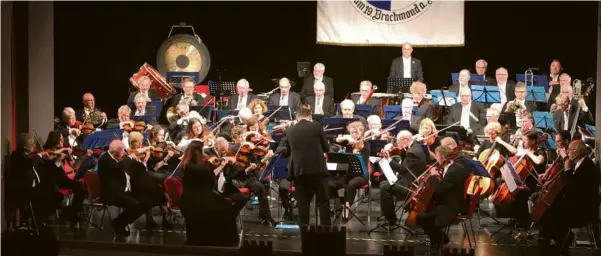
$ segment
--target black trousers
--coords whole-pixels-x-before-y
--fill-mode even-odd
[[[330,187],[335,189],[344,188],[345,193],[344,198],[344,202],[347,203],[352,204],[356,195],[357,190],[363,187],[367,182],[367,177],[363,176],[346,177],[340,176],[336,176],[331,179],[329,183]]]
[[[256,177],[248,177],[246,181],[246,186],[258,197],[259,205],[259,216],[263,218],[266,217],[270,217],[271,215],[269,208],[269,200],[267,199],[268,191],[265,185],[259,181]]]
[[[286,179],[282,179],[279,183],[278,193],[279,193],[282,205],[285,210],[291,210],[292,206],[291,207],[290,189],[292,185],[291,181],[290,181]]]
[[[152,208],[156,204],[152,198],[138,194],[133,194],[128,192],[120,195],[119,197],[111,198],[109,200],[105,200],[105,203],[115,206],[124,208],[123,212],[113,220],[115,225],[124,226],[133,222],[138,219],[141,215],[145,213]]]
[[[408,191],[400,186],[391,185],[386,179],[380,183],[379,189],[380,188],[381,211],[383,216],[389,221],[393,222],[397,220],[394,207],[394,196],[396,196],[397,200],[402,200],[406,198],[408,194]]]
[[[74,218],[80,212],[82,208],[82,204],[85,197],[86,190],[84,188],[84,184],[64,177],[57,181],[57,187],[65,189],[70,189],[73,194],[72,202],[69,208],[64,209],[63,212],[64,215],[69,218]]]
[[[310,204],[314,195],[316,198],[316,204],[319,209],[320,221],[320,225],[331,225],[329,203],[328,178],[323,174],[306,174],[295,178],[296,190],[296,197],[298,201],[299,220],[301,225],[309,225],[310,215]]]
[[[435,211],[431,209],[431,210],[424,212],[418,213],[417,218],[417,223],[424,231],[428,235],[430,239],[431,244],[439,244],[443,238],[444,234],[441,229],[444,227],[437,226],[436,222],[436,218]]]
[[[525,229],[529,228],[531,223],[529,210],[528,209],[528,201],[531,195],[530,190],[519,190],[513,195],[513,199],[510,203],[510,211],[512,216],[516,221],[519,228],[523,228]]]

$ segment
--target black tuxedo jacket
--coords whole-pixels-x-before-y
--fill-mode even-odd
[[[393,60],[390,67],[389,78],[403,78],[404,76],[404,72],[403,61],[402,57],[398,57]],[[421,62],[420,60],[413,57],[411,57],[411,78],[415,81],[423,81],[423,71],[422,67]]]
[[[300,108],[301,104],[301,98],[299,94],[291,91],[288,95],[288,105],[290,108],[292,112],[293,116],[296,111]],[[279,105],[281,96],[281,93],[278,92],[271,95],[270,94],[269,101],[269,105]]]
[[[508,124],[512,127],[517,127],[517,123],[515,113],[510,112],[506,112],[507,104],[508,106],[509,101],[504,103],[502,108],[502,112],[499,117],[499,122],[503,125]],[[529,101],[526,101],[524,105],[526,106],[526,110],[530,113],[534,111],[536,111],[536,106],[533,102]]]
[[[372,97],[373,98],[370,98],[366,105],[372,105],[372,114],[376,115],[380,115],[381,111],[381,104],[380,100],[377,99]],[[351,99],[356,105],[359,99],[360,99],[360,95],[351,95],[350,101]]]
[[[561,193],[552,205],[552,208],[557,207],[564,210],[569,214],[574,217],[569,219],[570,223],[570,227],[580,227],[593,220],[597,219],[598,212],[597,208],[599,203],[599,174],[598,169],[594,162],[586,156],[582,163],[575,170],[567,170],[561,173],[561,179],[565,183]]]
[[[487,123],[486,115],[486,111],[483,105],[477,102],[472,101],[470,110],[474,116],[478,118],[478,121],[474,120],[470,115],[469,121],[470,123],[470,127],[474,134],[482,134],[482,129]],[[461,121],[462,107],[461,103],[457,103],[451,106],[449,115],[445,116],[446,118],[446,124],[450,125]]]
[[[326,96],[324,96],[322,106],[324,114],[324,116],[334,116],[336,113],[336,104],[334,103],[333,98],[330,98]],[[315,113],[315,96],[311,96],[307,98],[305,103],[310,105],[313,113]]]
[[[289,179],[294,181],[294,177],[311,174],[320,174],[327,175],[327,168],[324,153],[329,152],[329,147],[323,127],[319,123],[303,120],[288,129],[286,136],[287,140],[287,150],[290,154],[288,166],[289,170]]]
[[[206,98],[203,98],[202,95],[199,94],[195,92],[192,95],[193,99],[197,102],[196,106],[203,106],[205,103]],[[179,103],[182,97],[183,97],[183,93],[179,93],[174,96],[172,101],[171,102],[171,106],[176,107]],[[189,105],[192,106],[194,105]]]
[[[511,101],[515,99],[515,82],[508,80],[506,83],[505,87],[506,87],[505,89],[507,101]],[[493,80],[491,84],[488,85],[494,86],[498,86],[498,84],[496,80]]]
[[[552,91],[548,99],[547,104],[547,110],[550,110],[551,105],[556,103],[555,99],[560,93],[561,89],[559,84],[554,84],[556,85],[552,85]]]
[[[157,93],[152,89],[151,88],[148,92],[148,96],[150,97],[151,101],[160,101],[161,99],[159,94]],[[134,91],[130,93],[127,103],[133,103],[136,95],[139,93],[139,89],[138,91]]]
[[[307,103],[306,100],[309,96],[314,96],[314,92],[313,87],[315,80],[316,79],[312,76],[304,79],[303,84],[303,86],[300,93],[302,102]],[[323,76],[322,82],[324,83],[325,87],[325,96],[330,98],[334,98],[334,90],[333,79],[329,77],[325,76]]]
[[[231,110],[235,110],[236,109],[238,104],[239,96],[240,95],[237,94],[230,96],[228,102],[228,106]],[[256,99],[258,97],[251,93],[248,93],[247,98],[246,106],[248,106],[252,100]]]
[[[459,84],[457,83],[455,83],[450,86],[449,87],[449,92],[453,92],[457,94],[457,97],[460,97],[459,92]],[[471,81],[468,81],[468,85],[471,90],[471,85],[479,85],[473,81],[469,80]]]
[[[557,109],[552,113],[553,121],[556,130],[563,130],[565,122],[564,115],[564,110]],[[589,124],[590,125],[594,124],[594,119],[591,112],[590,108],[586,113],[581,108],[578,118],[577,125],[582,126],[585,124]],[[578,104],[576,100],[572,100],[569,110],[568,119],[568,131],[570,130],[576,117],[576,113],[578,109]]]
[[[411,187],[411,184],[414,180],[414,176],[419,177],[426,169],[427,157],[424,149],[421,145],[417,143],[413,143],[407,151],[405,155],[402,159],[400,164],[395,160],[391,160],[390,165],[391,169],[397,173],[398,179],[396,183],[407,187]],[[408,173],[410,169],[411,173]]]
[[[117,200],[121,197],[125,195],[125,190],[127,185],[126,180],[125,172],[122,163],[117,161],[110,156],[108,152],[107,152],[101,156],[98,161],[98,173],[100,178],[101,188],[101,192],[100,196],[104,203],[109,203],[113,202]],[[131,186],[131,179],[130,184]]]
[[[433,106],[428,103],[429,102],[424,102],[418,109],[418,110],[415,114],[411,116],[410,125],[411,130],[415,133],[419,132],[419,127],[422,120],[427,117],[428,118],[432,118],[433,114]],[[398,120],[402,118],[402,113],[401,112],[400,114],[393,119]]]
[[[470,169],[466,166],[458,162],[453,162],[448,169],[441,182],[436,189],[433,197],[436,207],[436,222],[438,227],[448,226],[453,223],[459,213],[465,208],[466,210],[467,202],[464,198],[464,185],[470,173]]]

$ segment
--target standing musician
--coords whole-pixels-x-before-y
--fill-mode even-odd
[[[449,115],[446,116],[446,124],[450,125],[460,121],[460,125],[466,129],[468,135],[482,134],[482,128],[486,123],[485,119],[486,115],[485,109],[480,103],[472,101],[472,95],[470,87],[463,87],[460,91],[459,96],[461,101],[451,106]]]
[[[154,91],[156,90],[150,90],[151,85],[152,83],[151,79],[147,76],[142,76],[137,79],[138,88],[139,90],[131,92],[128,99],[127,103],[131,103],[135,101],[135,96],[138,94],[142,94],[146,97],[147,101],[157,101],[161,100],[160,96]]]
[[[464,198],[464,185],[471,170],[465,165],[455,161],[455,155],[453,149],[441,146],[435,149],[438,168],[432,168],[429,175],[439,175],[443,179],[437,186],[432,199],[434,201],[426,212],[418,213],[417,218],[418,225],[423,228],[425,232],[429,237],[431,246],[437,247],[449,243],[449,238],[440,230],[454,223],[457,216],[463,209],[467,208],[467,202]]]
[[[305,226],[309,225],[310,213],[310,204],[314,194],[316,199],[316,204],[319,209],[320,225],[327,226],[331,224],[329,204],[329,197],[327,179],[328,173],[326,163],[326,154],[329,150],[328,142],[323,127],[318,123],[312,121],[311,109],[305,108],[301,108],[296,115],[296,119],[298,123],[288,129],[286,136],[287,140],[286,149],[290,154],[288,167],[289,171],[288,179],[294,181],[296,188],[296,197],[298,201],[298,208],[300,224]]]
[[[251,90],[249,86],[249,82],[245,79],[240,79],[236,85],[236,94],[229,97],[228,104],[229,108],[233,110],[239,110],[244,108],[248,106],[250,102],[256,98],[255,94],[250,93]]]
[[[202,142],[198,141],[193,141],[186,150],[180,166],[180,175],[182,179],[183,193],[180,201],[182,214],[186,220],[187,240],[186,245],[219,246],[232,246],[237,244],[238,239],[238,235],[236,223],[236,218],[238,211],[230,202],[216,191],[216,180],[212,171],[212,167],[203,155],[202,151],[204,146]]]
[[[356,104],[371,105],[372,107],[372,113],[376,115],[380,115],[380,104],[379,100],[370,96],[368,100],[368,97],[373,89],[373,86],[371,82],[366,80],[366,81],[361,81],[359,90],[360,94],[358,95],[351,95],[351,96],[350,100]]]
[[[324,85],[324,92],[322,92],[322,97],[324,94],[326,98],[333,99],[334,97],[334,87],[332,78],[324,75],[325,69],[325,65],[321,63],[314,64],[313,73],[313,77],[306,77],[303,81],[303,86],[300,93],[301,99],[303,103],[310,103],[306,100],[311,96],[317,96],[314,90],[315,84],[320,83]]]
[[[457,94],[458,96],[461,94],[461,90],[464,88],[470,89],[470,95],[471,93],[471,85],[473,84],[471,80],[471,74],[469,70],[465,69],[464,69],[459,72],[458,77],[458,81],[449,87],[449,92],[453,92]]]
[[[335,115],[336,111],[336,107],[333,98],[324,95],[325,91],[325,86],[323,82],[317,81],[313,86],[314,92],[314,96],[307,96],[304,102],[309,105],[314,112],[312,113],[318,115],[331,116]]]
[[[289,78],[284,77],[279,80],[279,92],[273,93],[275,94],[270,95],[269,100],[269,105],[285,106],[289,106],[291,111],[294,113],[300,108],[301,104],[301,96],[297,93],[291,91],[291,84]]]
[[[180,104],[184,104],[190,107],[194,107],[204,105],[206,100],[204,96],[195,92],[195,84],[196,84],[194,80],[190,78],[184,78],[182,88],[183,92],[175,95],[171,103],[171,107],[175,107]]]
[[[354,114],[355,109],[355,105],[352,100],[347,99],[343,100],[340,104],[341,113],[340,115],[336,115],[335,117],[352,119],[359,119],[359,120],[363,125],[363,127],[367,127],[367,123],[365,118],[362,116]]]
[[[48,162],[46,171],[51,183],[56,185],[59,188],[68,189],[72,191],[73,195],[72,203],[68,208],[64,209],[61,215],[61,219],[68,220],[72,225],[76,223],[78,214],[82,209],[82,204],[85,197],[85,190],[82,183],[75,181],[74,178],[76,172],[76,168],[72,149],[68,147],[63,147],[64,143],[64,139],[60,131],[56,130],[50,132],[43,147],[46,152],[57,157]]]
[[[515,95],[510,93],[515,90],[515,83],[512,81],[508,80],[508,70],[502,67],[501,67],[496,70],[495,76],[496,80],[492,85],[496,85],[499,88],[501,104],[503,104],[506,102],[511,101],[515,99]]]
[[[396,223],[397,217],[394,211],[393,194],[398,199],[404,198],[409,194],[406,188],[411,188],[415,177],[419,177],[426,169],[427,158],[426,153],[422,145],[414,142],[411,132],[405,130],[398,132],[396,145],[390,144],[386,146],[382,153],[384,158],[388,161],[392,170],[398,178],[395,184],[390,184],[387,180],[381,181],[380,186],[381,212],[388,224],[392,226]],[[395,151],[400,151],[400,160],[393,160],[391,153],[395,153]],[[397,184],[402,186],[397,186]]]
[[[50,159],[50,154],[35,148],[35,136],[27,133],[23,133],[18,137],[16,149],[11,153],[10,160],[10,168],[6,170],[4,175],[5,197],[6,201],[3,209],[8,216],[12,216],[18,212],[21,217],[21,222],[25,221],[26,217],[34,217],[38,226],[44,225],[60,206],[63,198],[49,177],[49,174],[44,163],[44,159]],[[31,210],[24,210],[29,208],[31,202],[31,204],[34,216],[31,216]],[[15,223],[18,225],[22,223]]]
[[[563,187],[559,195],[551,204],[540,220],[540,231],[539,235],[543,238],[538,241],[544,255],[553,255],[550,253],[562,253],[562,255],[569,255],[568,250],[574,239],[574,235],[569,228],[581,227],[598,219],[599,177],[598,169],[593,161],[588,157],[585,143],[580,140],[575,140],[570,143],[567,150],[568,156],[565,161],[564,168],[559,177],[563,183]],[[550,240],[555,240],[555,246],[550,246]]]
[[[433,106],[425,99],[425,95],[427,91],[427,86],[423,83],[418,81],[413,83],[410,87],[410,91],[412,95],[413,105],[412,115],[411,120],[411,128],[418,132],[421,121],[425,118],[433,118]]]
[[[424,118],[420,123],[419,129],[419,133],[414,136],[416,143],[424,145],[428,148],[429,156],[430,159],[433,160],[435,159],[434,151],[436,147],[440,146],[440,140],[437,134],[438,133],[435,125],[433,121],[429,118]]]
[[[106,113],[102,112],[97,108],[95,106],[95,101],[94,96],[90,93],[85,93],[83,96],[83,103],[84,107],[76,111],[76,119],[84,124],[89,122],[93,124],[95,128],[102,128],[107,121],[107,117]]]
[[[415,81],[423,81],[423,71],[421,61],[417,59],[412,57],[413,48],[410,43],[407,42],[402,45],[402,56],[394,59],[392,62],[390,67],[389,78],[411,78]]]
[[[555,59],[551,62],[550,66],[549,79],[549,87],[548,92],[546,96],[548,100],[548,105],[550,106],[555,103],[555,98],[560,92],[560,82],[561,84],[560,76],[562,71],[563,73],[563,68],[559,60]],[[569,76],[568,77],[564,77],[564,83],[570,84],[571,81],[566,80]]]
[[[120,140],[113,140],[110,144],[107,153],[101,156],[98,163],[98,173],[100,177],[101,185],[101,192],[100,196],[103,203],[124,208],[124,211],[112,221],[112,225],[118,238],[124,238],[129,236],[129,232],[124,228],[129,224],[133,222],[137,219],[144,213],[151,209],[154,205],[151,198],[141,193],[133,193],[131,177],[125,170],[121,161],[126,156],[124,143]]]
[[[393,138],[395,137],[392,137],[389,131],[386,131],[382,129],[382,125],[380,117],[376,115],[371,115],[365,120],[367,121],[368,129],[365,133],[363,137],[368,138],[371,140],[388,140]]]
[[[521,115],[524,111],[531,112],[536,110],[536,105],[532,102],[526,102],[526,96],[527,94],[526,89],[526,85],[522,82],[518,82],[515,86],[515,97],[513,100],[506,102],[503,106],[503,122],[510,125],[512,127],[521,127]]]
[[[252,110],[253,116],[257,118],[259,122],[263,122],[265,117],[267,116],[263,115],[269,110],[263,101],[264,100],[258,99],[253,99],[248,106],[248,108]]]
[[[346,136],[339,135],[336,139],[336,143],[340,143],[343,147],[344,153],[360,154],[363,159],[364,163],[369,164],[370,146],[363,138],[364,130],[365,129],[363,125],[359,120],[348,124],[347,129],[350,135]],[[345,223],[349,220],[349,210],[351,205],[354,201],[357,189],[358,189],[367,184],[369,178],[365,175],[352,175],[347,173],[346,177],[337,176],[333,177],[329,185],[332,188],[336,189],[344,188],[344,200],[345,206],[344,214],[342,218]]]
[[[179,151],[184,152],[186,148],[191,141],[197,140],[201,140],[201,141],[205,139],[205,135],[208,134],[208,128],[202,124],[200,120],[196,118],[189,119],[185,134],[180,141],[177,146]]]

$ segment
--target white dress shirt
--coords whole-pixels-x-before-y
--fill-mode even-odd
[[[470,112],[471,106],[471,101],[470,101],[467,106],[460,105],[462,106],[462,111],[461,116],[460,125],[464,127],[466,130],[470,128],[470,118],[471,110]]]
[[[453,163],[453,161],[452,161],[446,165],[443,169],[442,177],[443,179],[446,175],[448,170]]]
[[[279,105],[282,106],[288,106],[288,101],[289,95],[282,95],[281,94],[280,99]]]
[[[136,112],[134,116],[144,116],[145,114],[145,110],[139,111],[141,110],[136,110]]]
[[[124,171],[124,172],[126,179],[126,187],[124,191],[126,192],[130,192],[131,190],[131,184],[130,179],[131,179],[127,172]],[[114,160],[116,161],[114,162],[118,162],[118,160],[114,158],[114,156],[112,154],[108,153],[110,157]]]
[[[247,99],[248,95],[242,96],[239,95],[239,100],[237,106],[237,108],[235,109],[239,110],[245,108],[246,106]]]
[[[506,87],[507,83],[506,82],[504,83],[498,83],[498,87],[500,92],[500,99],[502,104],[508,101],[507,98],[506,91]]]
[[[564,125],[563,129],[567,131],[569,130],[569,120],[568,113],[569,112],[561,110],[563,111],[564,122],[563,127]]]
[[[516,124],[517,127],[521,127],[522,126],[521,113],[520,111],[515,112]],[[520,109],[526,109],[525,104],[525,100],[520,100],[516,98],[515,101],[516,107],[519,106],[522,108]]]
[[[403,69],[404,69],[403,73],[403,77],[406,78],[411,78],[411,57],[408,58],[402,57],[403,63]]]
[[[317,98],[316,96],[315,101],[315,109],[314,114],[324,115],[323,106],[323,97]]]

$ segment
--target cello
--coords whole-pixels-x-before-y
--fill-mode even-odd
[[[563,169],[563,165],[565,158],[559,155],[552,165],[547,169],[543,178],[543,183],[540,190],[539,195],[537,199],[531,213],[531,220],[535,221],[539,221],[549,207],[562,190],[564,184],[562,179],[560,178],[560,174]]]
[[[405,226],[412,228],[417,228],[417,215],[422,212],[425,212],[428,208],[431,202],[437,186],[441,183],[442,179],[440,174],[440,170],[436,166],[438,164],[434,164],[425,172],[423,176],[419,182],[418,188],[414,191],[409,190],[412,195],[408,201],[408,205],[407,206],[411,209],[408,213],[407,219],[405,221]],[[434,174],[429,172],[433,169],[438,172]]]

